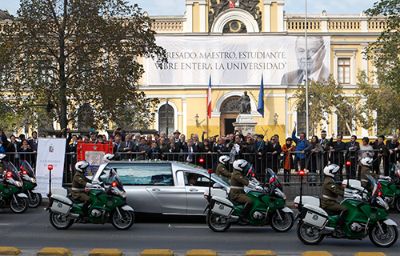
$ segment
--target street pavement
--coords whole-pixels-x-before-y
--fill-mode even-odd
[[[296,224],[288,233],[277,233],[269,227],[246,227],[234,226],[225,233],[216,233],[210,230],[201,218],[188,218],[140,217],[131,229],[127,231],[117,231],[111,224],[99,225],[75,224],[69,230],[63,231],[56,230],[50,225],[47,212],[42,207],[37,209],[30,209],[22,215],[13,214],[7,209],[0,209],[0,246],[15,246],[23,250],[24,255],[35,255],[36,251],[45,246],[70,248],[77,255],[83,255],[93,248],[120,248],[128,255],[137,255],[142,249],[155,248],[171,249],[183,256],[185,251],[192,249],[212,249],[217,251],[222,255],[244,255],[245,250],[256,249],[273,250],[282,255],[297,255],[308,250],[326,250],[336,255],[352,255],[356,252],[363,251],[381,251],[389,255],[399,255],[400,241],[391,248],[385,249],[375,247],[367,238],[361,241],[357,240],[339,240],[330,238],[326,239],[318,246],[306,246],[299,241],[296,234]],[[400,223],[400,214],[391,214],[391,218]]]

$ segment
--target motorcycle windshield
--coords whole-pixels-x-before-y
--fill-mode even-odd
[[[267,184],[271,185],[275,187],[281,187],[280,181],[279,181],[278,177],[272,169],[268,168],[266,171],[266,178]]]
[[[25,160],[23,160],[20,165],[20,171],[25,172],[26,172],[27,175],[29,175],[29,177],[34,178],[34,171],[31,165]]]
[[[10,162],[3,162],[3,167],[6,174],[9,173],[11,173],[11,177],[15,180],[17,181],[21,181],[21,179],[18,173],[18,171],[16,167]]]
[[[119,190],[124,191],[125,191],[123,187],[122,181],[120,179],[117,173],[116,172],[112,172],[110,178],[111,184],[119,189]]]

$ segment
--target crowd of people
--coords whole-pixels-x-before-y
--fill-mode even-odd
[[[113,150],[117,160],[134,160],[155,159],[181,161],[199,165],[209,169],[215,169],[220,155],[229,155],[231,165],[235,159],[245,159],[254,165],[258,175],[267,168],[277,171],[283,169],[285,182],[290,182],[291,171],[306,170],[311,174],[322,176],[322,170],[329,163],[338,164],[341,170],[345,169],[345,175],[349,175],[353,178],[357,176],[357,164],[362,154],[369,154],[374,159],[373,168],[378,175],[381,171],[381,164],[383,164],[383,174],[389,176],[393,174],[395,164],[399,158],[400,146],[397,135],[393,135],[391,139],[385,140],[383,135],[371,142],[368,137],[363,137],[360,144],[357,140],[357,136],[353,135],[348,142],[343,142],[343,136],[339,134],[335,137],[327,138],[327,131],[322,131],[319,137],[315,135],[308,141],[304,132],[297,136],[295,128],[291,137],[286,138],[284,143],[280,144],[280,137],[276,134],[268,138],[262,134],[246,135],[239,133],[222,136],[208,136],[205,131],[201,135],[191,134],[188,138],[177,130],[168,136],[165,132],[148,135],[142,135],[138,133],[128,133],[118,127],[110,136],[103,135],[93,131],[87,135],[81,135],[67,134],[67,161],[71,166],[75,163],[78,142],[102,144],[112,144]],[[26,160],[34,164],[34,154],[23,154],[37,151],[37,132],[33,132],[27,140],[24,134],[17,137],[13,135],[7,137],[1,130],[0,143],[0,153],[11,153],[9,156],[11,161]],[[342,172],[339,173],[343,179]]]

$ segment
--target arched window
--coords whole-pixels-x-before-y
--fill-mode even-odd
[[[164,104],[159,108],[158,115],[158,120],[159,128],[158,126],[159,132],[165,132],[168,134],[172,132],[175,126],[174,119],[175,114],[172,106],[168,104]]]
[[[247,29],[245,24],[242,22],[238,20],[232,20],[225,24],[224,28],[223,29],[223,33],[247,33]]]

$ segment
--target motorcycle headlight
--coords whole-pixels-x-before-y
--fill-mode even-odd
[[[20,181],[15,181],[15,185],[18,187],[22,187],[23,183]]]
[[[31,183],[36,183],[36,179],[35,178],[31,178]]]

